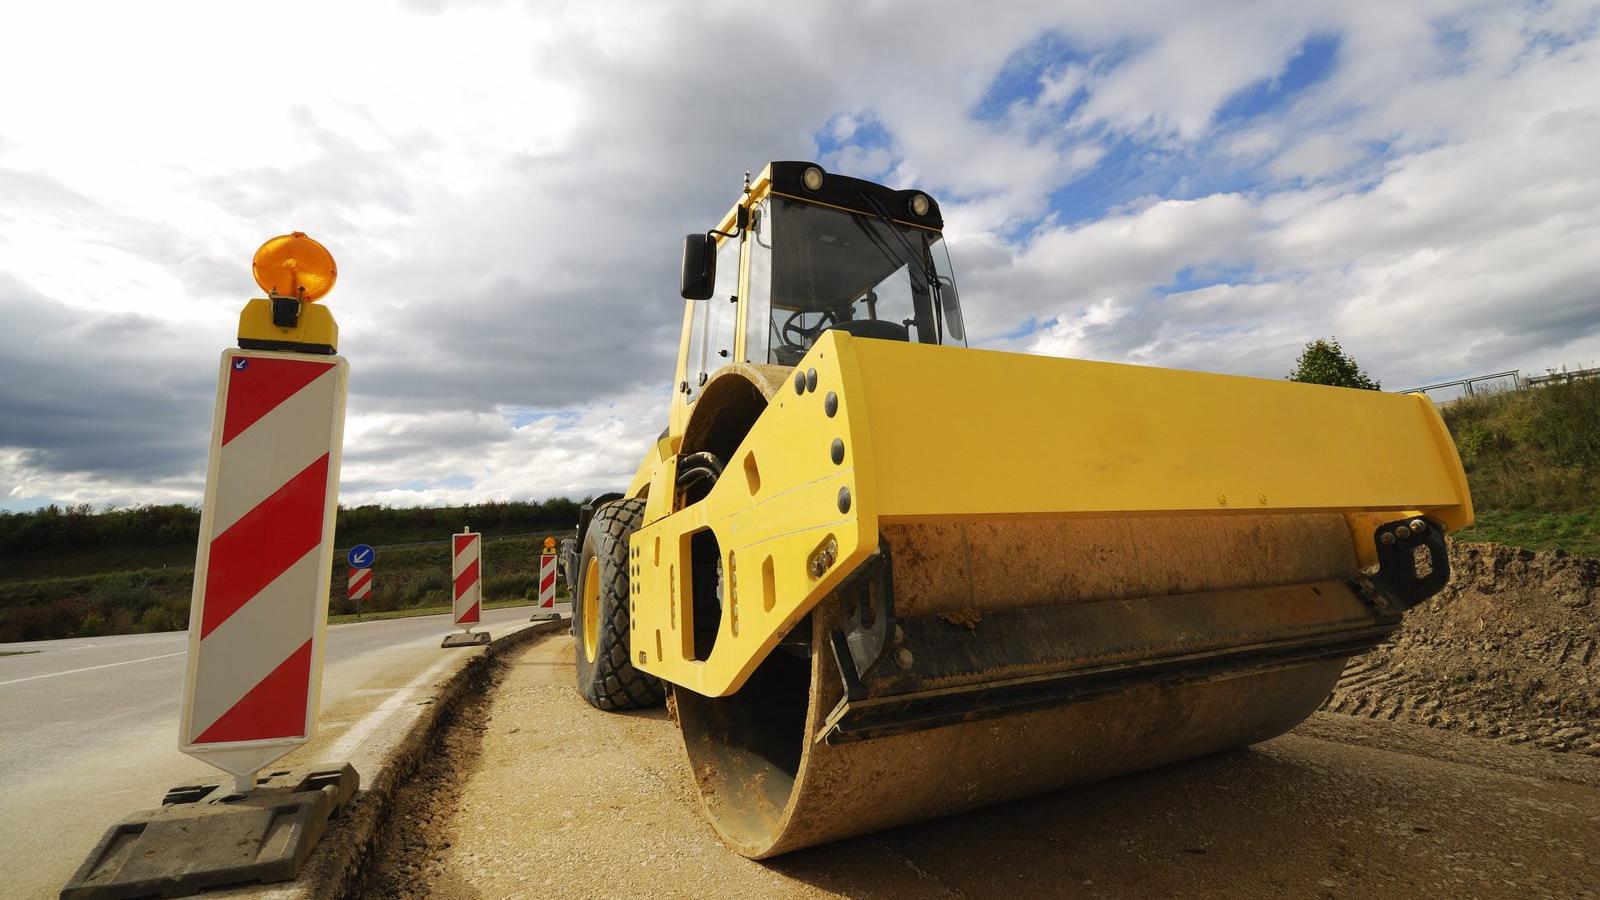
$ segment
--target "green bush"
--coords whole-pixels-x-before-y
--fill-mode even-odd
[[[1538,549],[1558,547],[1579,555],[1600,555],[1600,379],[1588,379],[1505,393],[1464,399],[1441,410],[1453,436],[1469,481],[1478,522],[1459,536],[1469,540],[1489,540]]]
[[[483,581],[482,592],[484,599],[493,600],[516,598],[528,598],[534,586],[534,577],[530,574],[508,574],[488,577]]]
[[[0,512],[0,557],[8,562],[0,573],[0,581],[58,577],[66,571],[82,574],[191,563],[198,538],[199,509],[181,505],[145,506],[97,511],[88,505],[51,506],[24,513]],[[549,533],[570,529],[576,521],[579,503],[567,498],[553,498],[543,501],[498,501],[442,508],[394,508],[374,505],[339,509],[336,526],[336,541],[341,549],[358,542],[376,545],[441,540],[468,524],[478,531],[499,535]]]
[[[448,571],[444,568],[438,567],[426,571],[409,579],[393,594],[395,601],[393,605],[382,605],[381,609],[394,609],[446,604],[450,603],[452,582]],[[373,595],[377,596],[378,592],[376,588]]]
[[[1444,408],[1443,413],[1466,468],[1475,506],[1484,511],[1535,510],[1545,512],[1591,512],[1600,504],[1600,379],[1587,379],[1526,390],[1465,399]]]

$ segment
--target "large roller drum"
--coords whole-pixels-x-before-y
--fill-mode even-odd
[[[1341,516],[1287,514],[1227,517],[1022,520],[884,526],[881,557],[816,608],[797,634],[771,654],[736,694],[718,699],[678,689],[677,710],[690,760],[709,818],[726,842],[747,856],[763,857],[907,822],[917,821],[1261,741],[1284,732],[1308,716],[1329,693],[1347,657],[1380,640],[1399,619],[1361,589],[1350,533]],[[882,632],[878,658],[864,673],[854,671],[851,641]]]

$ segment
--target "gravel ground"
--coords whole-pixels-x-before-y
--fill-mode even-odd
[[[1600,761],[1577,754],[1560,755],[1401,722],[1319,713],[1298,731],[1255,747],[791,854],[763,864],[725,850],[702,819],[675,727],[663,710],[619,715],[594,712],[574,692],[571,638],[557,634],[502,662],[499,685],[462,711],[422,775],[404,792],[380,860],[362,894],[389,897],[744,897],[1323,896],[1505,896],[1598,897],[1600,889]]]

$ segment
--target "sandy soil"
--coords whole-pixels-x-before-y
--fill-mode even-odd
[[[1505,744],[1401,722],[1320,713],[1295,733],[1243,750],[796,853],[762,864],[725,850],[702,819],[675,727],[663,710],[623,715],[596,713],[573,688],[571,638],[556,634],[505,661],[498,686],[464,710],[423,775],[406,791],[366,893],[385,897],[699,897],[1366,896],[1600,896],[1600,759]]]

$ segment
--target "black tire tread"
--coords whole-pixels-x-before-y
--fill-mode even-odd
[[[584,665],[581,609],[574,609],[574,630],[577,641],[579,691],[590,704],[601,710],[618,711],[653,707],[664,702],[666,691],[659,679],[635,668],[630,660],[629,561],[629,538],[642,522],[646,500],[640,498],[612,501],[595,512],[587,532],[595,537],[595,555],[599,561],[600,631],[595,661],[592,668]],[[580,549],[580,579],[585,568]],[[573,596],[581,602],[581,592],[575,592]]]

